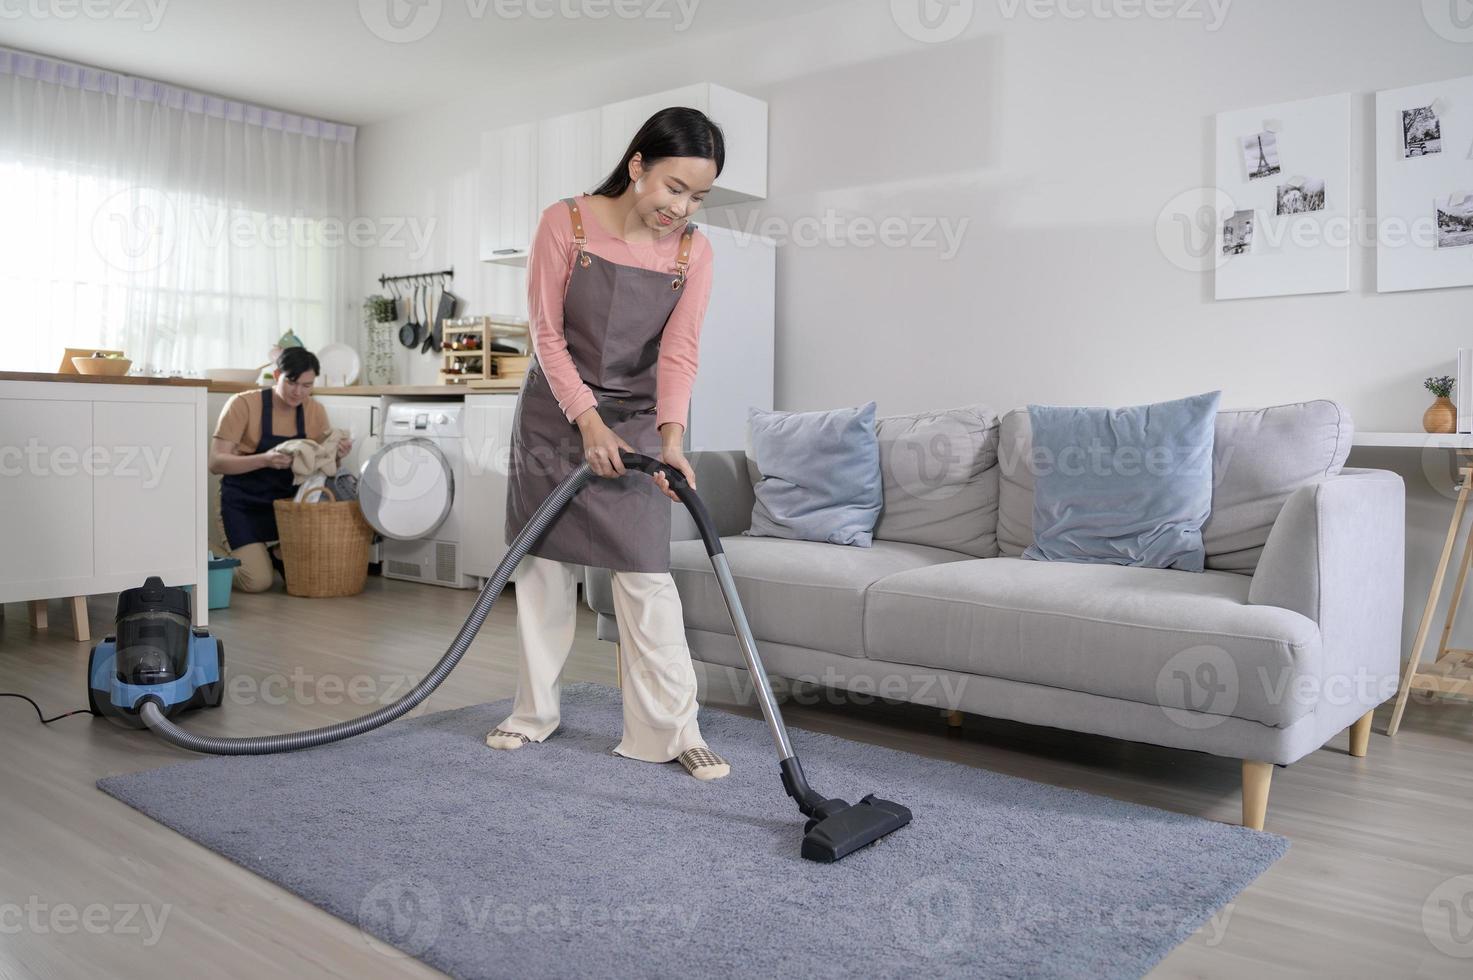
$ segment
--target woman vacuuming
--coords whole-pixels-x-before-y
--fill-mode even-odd
[[[724,142],[720,128],[697,109],[673,106],[653,115],[636,133],[618,166],[594,192],[552,203],[542,212],[528,260],[528,306],[534,357],[520,391],[513,423],[505,531],[509,544],[556,486],[586,461],[597,476],[564,510],[519,565],[515,589],[521,661],[514,711],[485,738],[492,748],[513,749],[546,739],[559,725],[560,675],[572,647],[576,622],[576,573],[579,566],[609,568],[620,636],[624,732],[615,754],[660,764],[675,760],[698,779],[727,776],[730,766],[705,744],[697,723],[697,683],[685,637],[680,598],[669,569],[672,491],[664,474],[626,473],[618,454],[625,449],[657,458],[696,484],[681,444],[698,360],[698,340],[713,277],[710,241],[689,221],[723,168]]]

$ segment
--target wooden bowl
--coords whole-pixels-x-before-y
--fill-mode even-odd
[[[131,368],[132,360],[123,358],[100,358],[75,356],[70,359],[79,374],[93,376],[125,376]]]

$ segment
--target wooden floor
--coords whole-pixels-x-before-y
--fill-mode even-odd
[[[79,715],[43,727],[25,702],[0,698],[0,975],[10,977],[157,976],[322,977],[435,976],[435,971],[371,943],[359,930],[162,827],[94,788],[100,776],[156,767],[191,757],[143,734]],[[1473,887],[1439,905],[1433,891],[1453,876],[1473,874],[1473,704],[1413,702],[1395,741],[1383,736],[1390,708],[1379,710],[1367,758],[1349,757],[1344,733],[1306,760],[1275,772],[1267,828],[1293,840],[1289,854],[1156,968],[1155,977],[1473,977],[1473,960],[1440,953],[1424,929],[1424,905],[1434,930],[1461,916],[1444,945],[1473,958]],[[232,608],[213,613],[212,630],[225,641],[232,684],[225,709],[189,715],[187,727],[212,734],[264,734],[312,726],[364,713],[369,698],[393,698],[437,660],[470,605],[474,594],[373,578],[363,596],[311,601],[274,593],[235,596]],[[790,725],[1233,823],[1239,818],[1239,764],[1232,760],[971,717],[955,731],[932,709],[890,704],[784,706]],[[67,607],[53,600],[50,631],[32,630],[23,604],[11,603],[0,626],[0,688],[36,698],[49,715],[84,705],[86,645],[71,641]],[[420,711],[439,711],[512,695],[515,687],[514,598],[509,594],[494,609],[467,659]],[[580,630],[565,678],[613,684],[613,645],[593,638],[593,614],[580,605]],[[725,671],[701,667],[704,701],[756,716],[756,707],[732,704],[737,689]],[[95,630],[111,622],[114,597],[98,595],[88,604]]]

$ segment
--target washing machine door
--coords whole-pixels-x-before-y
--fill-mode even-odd
[[[360,507],[365,518],[373,528],[386,538],[403,541],[417,540],[433,534],[444,522],[451,511],[455,491],[452,468],[437,444],[425,437],[387,442],[362,465],[358,487]]]

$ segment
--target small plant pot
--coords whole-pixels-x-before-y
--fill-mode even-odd
[[[1457,414],[1456,408],[1449,397],[1439,397],[1434,402],[1425,412],[1423,418],[1424,431],[1428,433],[1452,433],[1456,432]]]

